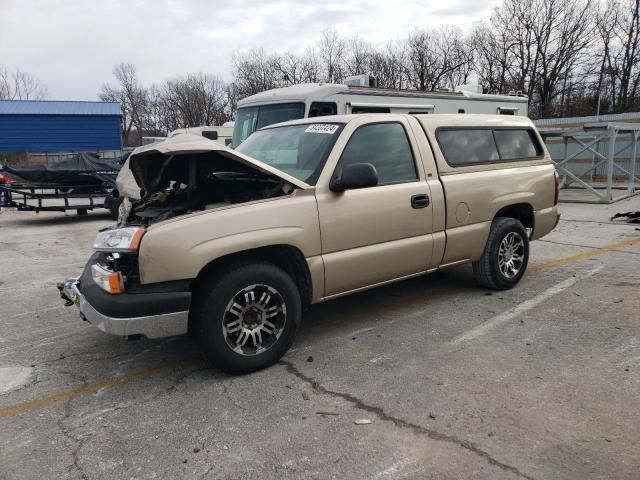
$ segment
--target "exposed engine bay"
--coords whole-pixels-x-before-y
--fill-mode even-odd
[[[189,213],[290,194],[295,188],[285,181],[232,159],[217,151],[210,151],[199,153],[183,153],[170,155],[154,152],[133,158],[130,165],[131,170],[140,189],[140,200],[125,199],[120,208],[119,225],[132,224],[147,225]]]

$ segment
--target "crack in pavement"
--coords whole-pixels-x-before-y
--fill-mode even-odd
[[[381,407],[377,407],[367,404],[363,401],[352,394],[334,391],[325,387],[313,378],[306,375],[299,370],[293,363],[279,359],[278,363],[286,367],[287,372],[302,380],[310,385],[312,389],[330,396],[341,398],[347,401],[353,405],[358,409],[374,414],[383,421],[388,421],[400,428],[408,429],[419,435],[424,435],[433,440],[443,442],[454,444],[483,458],[490,464],[527,480],[534,480],[534,478],[521,471],[517,468],[499,461],[472,442],[439,432],[394,416],[389,414]]]
[[[165,393],[169,393],[177,389],[177,387],[181,385],[186,379],[195,374],[207,370],[211,370],[211,367],[206,363],[201,366],[188,371],[177,374],[170,385],[165,389]]]
[[[215,469],[216,465],[215,464],[213,465],[208,466],[208,468],[203,474],[198,477],[200,479],[198,480],[203,480]]]
[[[67,429],[64,424],[71,416],[71,403],[74,398],[69,398],[65,403],[64,409],[65,413],[56,423],[63,436],[68,439],[76,445],[71,453],[73,461],[73,463],[67,467],[67,471],[69,474],[72,470],[76,470],[82,480],[87,480],[89,478],[80,463],[79,453],[84,443],[85,439],[76,438],[71,433],[74,429]]]
[[[234,400],[228,390],[233,384],[233,377],[230,377],[228,381],[222,384],[224,397],[225,396],[226,397],[230,404],[239,409],[245,411],[249,410],[247,408],[241,405]]]

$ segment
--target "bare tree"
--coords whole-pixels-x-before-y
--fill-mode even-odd
[[[278,62],[275,56],[267,54],[264,49],[255,49],[245,53],[237,53],[233,55],[232,60],[234,68],[234,88],[239,98],[243,98],[279,86],[283,80],[281,73],[277,70]]]
[[[628,111],[636,105],[640,78],[640,0],[634,0],[618,1],[612,0],[607,5],[605,10],[598,16],[597,27],[602,50],[601,68],[599,76],[598,93],[600,93],[604,78],[608,80],[611,110],[618,112]]]
[[[621,15],[619,4],[616,0],[610,0],[607,4],[601,7],[597,14],[596,21],[596,27],[599,40],[599,47],[596,56],[598,56],[599,70],[597,74],[597,81],[594,87],[594,99],[596,111],[599,113],[601,104],[604,96],[605,103],[609,108],[613,108],[615,101],[615,93],[612,94],[612,102],[607,97],[611,92],[615,92],[615,62],[614,55],[616,30],[620,22],[619,16]]]
[[[538,82],[536,86],[539,103],[538,107],[540,115],[547,116],[553,114],[553,103],[560,94],[564,92],[573,82],[568,80],[574,76],[587,58],[587,53],[595,38],[594,26],[592,20],[594,14],[592,0],[542,0],[537,11],[534,33],[534,37],[537,45],[537,70]]]
[[[327,82],[338,83],[344,78],[344,56],[346,48],[346,43],[333,28],[324,30],[318,43],[318,51],[324,67],[324,77]]]
[[[145,116],[147,109],[148,97],[148,93],[144,87],[142,87],[138,79],[135,65],[123,62],[114,66],[112,72],[118,83],[117,87],[107,84],[102,85],[101,91],[98,95],[101,100],[106,101],[117,101],[121,103],[122,115],[122,133],[125,143],[128,139],[133,127],[135,127],[138,139],[138,144],[142,143],[143,130],[146,122]]]
[[[317,83],[322,80],[321,73],[321,66],[317,50],[312,47],[307,47],[307,48],[300,58],[301,66],[301,78],[303,83]]]
[[[346,42],[346,46],[344,56],[344,64],[345,74],[350,76],[369,73],[370,63],[370,58],[373,51],[373,47],[358,36],[354,36]]]
[[[273,55],[271,59],[276,75],[275,83],[279,85],[290,85],[304,82],[304,75],[305,77],[303,58],[291,52],[285,52],[283,55]]]
[[[221,125],[230,119],[230,114],[227,109],[229,98],[226,86],[218,77],[201,73],[177,77],[164,81],[158,90],[156,98],[160,105],[156,108],[161,118],[159,122],[168,132],[177,128],[184,128],[211,125]]]
[[[492,35],[484,34],[495,45],[490,49],[498,53],[499,70],[504,69],[508,74],[509,80],[500,83],[526,93],[529,98],[531,112],[535,115],[553,115],[558,103],[562,104],[585,79],[584,69],[587,65],[595,37],[593,0],[505,0],[494,12],[490,19]],[[485,52],[480,56],[485,59],[484,68],[491,60],[491,56]],[[502,77],[502,70],[497,77]],[[478,50],[478,42],[474,44]]]
[[[17,68],[13,73],[7,67],[0,65],[0,99],[15,100],[42,100],[48,96],[48,92],[46,86],[37,78],[32,75]]]
[[[434,31],[424,30],[418,30],[410,34],[406,42],[408,78],[412,87],[418,90],[434,90],[440,88],[452,88],[456,86],[453,82],[460,82],[465,83],[470,73],[472,55],[469,45],[465,42],[459,29],[451,27],[445,27]]]
[[[479,83],[483,88],[485,93],[505,94],[515,89],[509,73],[513,70],[513,45],[505,37],[504,32],[492,29],[485,25],[478,25],[473,30],[470,40],[474,56],[474,70],[478,78]]]

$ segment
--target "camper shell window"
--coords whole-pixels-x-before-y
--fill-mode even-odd
[[[447,163],[453,167],[492,163],[538,159],[543,157],[544,152],[533,130],[528,128],[498,128],[494,129],[480,128],[439,128],[436,132],[436,136]]]
[[[503,161],[515,159],[532,159],[541,157],[543,154],[543,150],[534,132],[530,129],[510,129],[506,130],[494,130],[494,135],[500,156]]]

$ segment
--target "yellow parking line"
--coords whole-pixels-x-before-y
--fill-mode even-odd
[[[0,409],[0,417],[12,416],[31,411],[38,408],[69,400],[84,394],[94,393],[103,388],[109,388],[118,385],[126,384],[136,380],[141,380],[153,376],[157,374],[169,372],[196,365],[197,363],[194,359],[142,370],[92,383],[74,390],[62,391],[48,396],[6,407]]]
[[[84,394],[94,393],[103,388],[109,388],[119,385],[127,384],[133,381],[147,378],[162,373],[174,371],[199,364],[196,359],[179,362],[142,370],[96,382],[77,389],[59,392],[48,396],[6,407],[0,409],[0,418],[29,412],[38,408],[69,400]],[[529,266],[528,271],[538,272],[564,265],[569,264],[614,250],[634,245],[640,243],[640,236],[616,242],[575,255],[561,258],[540,264]],[[426,301],[440,297],[446,294],[456,293],[463,290],[462,288],[452,287],[433,292],[422,294],[387,306],[377,307],[376,313],[391,311],[403,306],[415,303],[418,300]]]
[[[547,270],[555,267],[573,263],[585,259],[605,253],[614,250],[634,245],[640,243],[640,236],[635,236],[637,237],[630,238],[623,241],[615,242],[602,247],[596,248],[571,256],[561,258],[540,264],[528,266],[528,270],[532,272],[537,272]]]

